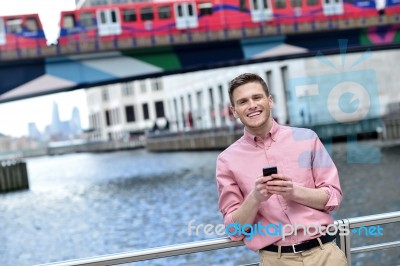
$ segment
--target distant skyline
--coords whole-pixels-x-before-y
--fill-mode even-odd
[[[15,137],[28,136],[28,124],[32,122],[36,124],[38,130],[42,132],[47,125],[51,124],[52,116],[53,102],[57,102],[59,109],[60,120],[70,120],[72,115],[73,108],[76,107],[79,109],[83,128],[88,128],[88,115],[86,99],[84,90],[75,90],[77,91],[59,93],[50,95],[0,104],[0,133],[6,135]]]

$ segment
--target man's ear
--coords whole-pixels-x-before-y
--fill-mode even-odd
[[[234,107],[235,106],[230,106],[230,109],[233,115],[237,120],[238,116]]]
[[[268,101],[269,101],[269,105],[270,109],[273,109],[274,105],[274,102],[272,97],[270,94]]]

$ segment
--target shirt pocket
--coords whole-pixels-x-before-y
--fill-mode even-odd
[[[302,161],[293,159],[289,159],[284,161],[282,166],[283,172],[283,174],[287,175],[290,179],[291,178],[293,183],[304,187],[315,188],[315,185],[313,177],[313,172],[311,166],[307,164]]]

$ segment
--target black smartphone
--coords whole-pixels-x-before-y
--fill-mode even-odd
[[[273,167],[267,167],[263,168],[263,176],[268,176],[273,174],[277,174],[277,167],[275,166]]]

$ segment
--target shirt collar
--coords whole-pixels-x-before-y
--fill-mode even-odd
[[[272,121],[272,126],[270,130],[266,135],[264,138],[264,139],[268,137],[269,136],[271,137],[273,141],[276,141],[277,139],[280,127],[280,126],[273,118]],[[255,142],[257,142],[258,137],[252,134],[244,128],[244,138],[248,141],[252,143]]]

